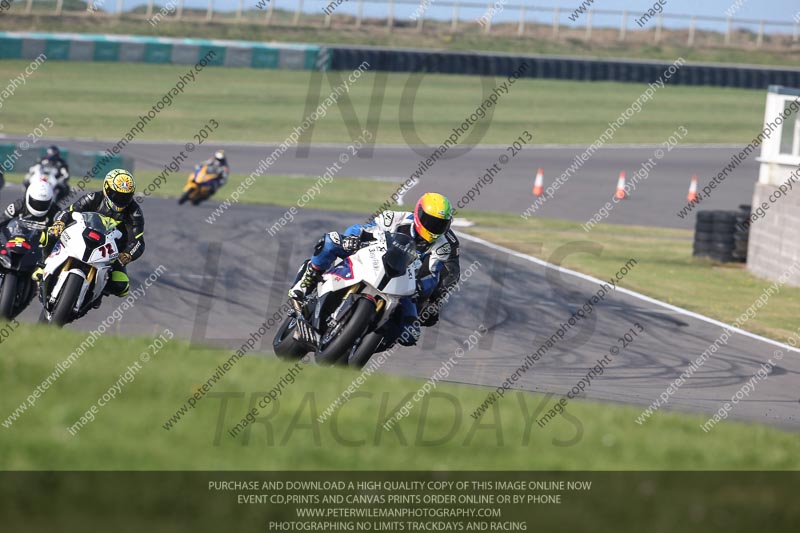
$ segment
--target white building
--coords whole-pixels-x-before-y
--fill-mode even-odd
[[[748,269],[756,275],[769,279],[776,280],[796,262],[798,262],[797,272],[788,279],[788,284],[800,286],[800,113],[800,89],[792,89],[780,86],[770,86],[767,95],[764,123],[765,128],[773,130],[761,145],[759,178],[756,184],[753,199],[747,263]]]

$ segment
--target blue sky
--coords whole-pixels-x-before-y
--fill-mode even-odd
[[[664,14],[701,15],[723,17],[728,9],[739,3],[735,18],[766,20],[792,23],[795,16],[800,16],[800,0],[665,0]],[[655,0],[594,0],[592,7],[596,9],[621,10],[626,9],[630,12],[629,27],[635,28],[634,18],[639,16],[652,6]],[[544,7],[560,7],[562,11],[562,24],[570,24],[567,17],[583,0],[507,0],[507,5],[522,5]],[[427,0],[431,2],[425,17],[450,19],[453,7],[440,5],[446,0]],[[373,1],[364,4],[364,15],[384,17],[387,11],[388,0],[379,0],[383,6]],[[418,5],[411,0],[411,4],[395,4],[395,15],[398,20],[408,18]],[[619,16],[595,14],[594,24],[618,27]],[[486,7],[460,8],[462,19],[475,19],[483,15]],[[520,9],[508,7],[494,19],[500,21],[517,21]],[[304,11],[320,11],[331,0],[304,0]],[[349,0],[337,8],[338,12],[355,14],[358,0]],[[526,19],[551,23],[551,13],[529,12]],[[235,9],[240,0],[214,0],[218,9]],[[277,8],[296,9],[297,0],[272,0]],[[724,30],[725,22],[699,22],[698,27]],[[185,0],[185,6],[206,7],[209,0]],[[146,0],[124,0],[125,10],[144,2]],[[682,21],[671,21],[667,19],[664,23],[669,26],[686,26]],[[254,7],[258,0],[244,0],[244,5]],[[479,0],[467,0],[485,6],[490,2]],[[738,24],[753,29],[758,25]],[[577,24],[585,23],[584,14]],[[163,5],[168,0],[155,0]],[[116,9],[116,1],[111,9]],[[792,28],[786,28],[787,33]]]

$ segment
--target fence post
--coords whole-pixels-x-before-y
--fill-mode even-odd
[[[303,4],[303,0],[298,0],[297,6],[294,17],[293,22],[294,27],[299,25],[300,17],[302,12]]]
[[[727,20],[727,24],[724,43],[727,45],[731,43],[732,21],[732,17],[728,15]]]
[[[592,24],[593,10],[589,10],[587,14],[586,21],[586,28],[585,37],[586,41],[591,39],[592,31]]]
[[[795,22],[793,34],[793,42],[797,42],[800,38],[800,22]]]
[[[213,15],[214,4],[214,0],[208,0],[208,4],[207,8],[206,19],[207,21],[212,19]]]
[[[123,8],[123,1],[125,0],[118,0],[117,7],[116,17],[120,17],[122,16]],[[63,0],[59,0],[59,3],[63,3]]]
[[[453,4],[453,12],[451,24],[451,32],[453,32],[457,31],[458,21],[458,10],[459,4],[458,0],[455,0]]]
[[[757,37],[756,47],[761,48],[763,44],[764,36],[764,29],[765,25],[764,20],[761,20],[759,25],[759,29]]]
[[[520,11],[520,16],[517,33],[519,37],[524,36],[525,29],[526,7],[525,5],[522,5]]]
[[[241,21],[243,17],[243,8],[244,0],[239,0],[237,7],[236,16],[237,21]]]
[[[63,6],[63,0],[57,0],[55,8],[55,13],[56,15],[60,15],[62,14]]]
[[[692,16],[689,29],[688,35],[687,46],[693,46],[695,41],[695,37],[696,17]]]
[[[356,22],[356,28],[360,28],[362,24],[363,8],[363,0],[359,0],[358,3],[358,8]]]
[[[178,2],[178,6],[176,12],[175,17],[178,21],[182,19],[183,10],[184,0],[179,0]]]
[[[146,13],[146,18],[150,19],[152,17],[154,2],[154,0],[148,0],[147,8]]]
[[[419,15],[417,21],[417,32],[420,33],[423,31],[424,20],[424,16],[425,12],[424,10],[419,13]]]
[[[553,37],[554,39],[558,39],[559,29],[560,7],[556,7],[554,10],[553,23]]]
[[[387,29],[390,34],[392,31],[394,19],[394,0],[389,0],[389,9],[387,21]]]
[[[25,14],[30,14],[32,9],[32,1],[34,0],[27,0],[26,8],[25,10]]]
[[[623,10],[622,17],[620,27],[618,41],[625,41],[627,28],[628,10]]]
[[[659,14],[657,18],[655,31],[654,38],[655,42],[658,43],[661,41],[662,33],[663,19],[663,15]]]
[[[277,0],[270,0],[268,9],[265,18],[265,22],[268,27],[271,23],[273,15],[274,9],[275,4]]]
[[[484,14],[486,17],[486,22],[484,26],[484,33],[486,34],[490,34],[492,25],[492,17],[489,10],[491,9],[493,4],[490,1],[487,5],[487,9],[485,13]]]

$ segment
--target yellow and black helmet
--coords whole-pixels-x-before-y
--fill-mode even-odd
[[[118,212],[122,212],[130,205],[134,198],[135,188],[135,182],[131,173],[123,169],[114,169],[105,175],[103,186],[103,193],[108,207]]]
[[[449,200],[441,194],[428,192],[424,194],[417,203],[414,212],[414,225],[415,233],[423,240],[428,243],[432,243],[442,235],[447,232],[452,221],[452,209]]]

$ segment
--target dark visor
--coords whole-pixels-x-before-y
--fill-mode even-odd
[[[37,200],[29,197],[29,204],[31,208],[37,211],[41,211],[45,212],[50,209],[51,205],[51,201]]]
[[[120,207],[125,207],[130,204],[133,198],[133,193],[124,193],[115,191],[109,188],[105,191],[107,191],[108,198],[116,205]]]
[[[434,235],[440,235],[445,233],[449,229],[451,221],[429,215],[420,206],[417,210],[417,216],[422,226]]]

